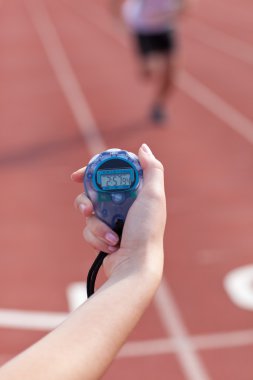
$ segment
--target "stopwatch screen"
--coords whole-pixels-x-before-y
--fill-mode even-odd
[[[97,173],[97,182],[100,188],[101,187],[103,191],[104,190],[109,190],[129,189],[132,185],[134,181],[134,171],[131,167],[127,169],[121,169],[103,170],[99,170]]]
[[[117,186],[130,186],[131,184],[130,174],[120,174],[114,175],[109,174],[105,175],[102,175],[101,178],[101,184],[102,188],[108,188]]]

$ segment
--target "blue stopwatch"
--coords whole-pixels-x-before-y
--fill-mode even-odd
[[[129,209],[136,198],[138,193],[141,188],[143,179],[143,172],[137,156],[130,152],[118,149],[109,149],[93,157],[88,164],[85,172],[84,181],[85,192],[93,204],[94,210],[97,217],[108,225],[119,234],[122,229]]]
[[[109,226],[121,237],[124,224],[128,211],[136,198],[142,186],[143,178],[143,171],[137,156],[130,152],[118,149],[109,149],[93,157],[88,164],[85,172],[84,181],[85,192],[93,204],[94,211],[98,218],[104,222]],[[87,279],[87,296],[90,297],[94,292],[96,277],[100,267],[107,253],[101,251],[95,260],[89,271]]]

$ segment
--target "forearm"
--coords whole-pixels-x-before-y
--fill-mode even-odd
[[[58,328],[0,370],[0,380],[10,380],[22,379],[33,380],[94,380],[100,378],[138,321],[149,304],[159,283],[159,274],[146,269],[127,275],[112,276],[99,291],[76,311]]]
[[[165,200],[163,166],[153,155],[147,145],[143,144],[139,151],[139,157],[144,176],[143,188],[129,211],[125,223],[120,248],[113,254],[107,256],[104,263],[104,267],[109,279],[105,283],[95,294],[77,310],[60,326],[37,343],[0,369],[0,380],[98,380],[107,368],[149,304],[160,282],[163,269],[163,237],[166,218],[166,204]],[[89,220],[88,229],[91,245],[98,250],[105,239],[105,225],[92,215],[92,208],[87,198],[88,206],[86,216]],[[79,183],[83,181],[84,169],[79,174],[75,172],[75,177],[79,179]]]

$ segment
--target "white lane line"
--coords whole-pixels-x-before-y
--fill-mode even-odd
[[[210,378],[206,369],[194,347],[191,343],[190,338],[171,291],[167,283],[163,280],[159,288],[155,298],[155,303],[157,308],[163,325],[168,335],[175,339],[177,350],[177,357],[180,362],[185,375],[185,378],[191,380],[209,380]]]
[[[73,283],[72,283],[68,286],[66,291],[67,293],[67,299],[69,307],[69,310],[72,311],[76,310],[82,304],[87,300],[86,287],[86,283],[84,282],[75,282]]]
[[[238,331],[222,333],[218,333],[214,334],[214,333],[204,335],[194,336],[191,339],[192,344],[196,350],[202,350],[216,349],[225,348],[229,348],[242,346],[253,345],[253,329],[250,330]]]
[[[248,118],[234,108],[225,101],[219,96],[212,91],[193,76],[185,71],[182,71],[179,76],[179,80],[177,82],[178,87],[185,93],[225,123],[238,134],[245,138],[249,143],[253,144],[253,121]]]
[[[24,0],[26,6],[30,14],[34,26],[38,34],[44,48],[46,54],[66,99],[72,111],[79,129],[84,138],[84,139],[92,156],[93,155],[106,149],[105,145],[89,107],[77,78],[73,70],[62,43],[59,37],[56,29],[51,19],[43,2],[39,0]]]
[[[69,313],[57,312],[23,311],[12,309],[0,309],[0,328],[17,329],[35,331],[49,331],[55,328],[60,324],[68,317]],[[245,330],[229,332],[212,333],[204,335],[196,335],[188,336],[187,339],[191,345],[191,349],[200,350],[205,350],[237,347],[242,346],[253,345],[253,329]],[[126,357],[149,356],[163,354],[177,353],[181,343],[181,338],[175,336],[171,338],[151,339],[152,340],[131,341],[126,343],[119,353],[119,357]],[[170,324],[167,320],[165,324]]]
[[[253,64],[253,48],[250,44],[228,35],[209,26],[194,21],[191,25],[189,32],[195,39],[206,45],[208,45],[218,50],[242,61],[248,64]]]
[[[236,268],[227,273],[223,281],[224,287],[230,298],[238,307],[246,310],[253,311],[253,265],[248,265]]]
[[[253,346],[253,330],[246,330],[242,331],[238,331],[222,333],[212,333],[204,335],[198,335],[188,336],[188,339],[191,343],[192,348],[195,350],[215,350],[224,348],[236,348],[251,345],[249,346]],[[159,339],[138,341],[134,341],[126,343],[121,350],[118,357],[128,357],[147,356],[176,353],[178,352],[178,345],[177,338],[169,338],[165,339]]]
[[[52,329],[56,327],[60,324],[67,318],[68,314],[59,312],[49,312],[27,311],[23,311],[11,309],[12,310],[4,309],[0,309],[0,327],[3,328],[21,329],[34,330],[47,331]]]

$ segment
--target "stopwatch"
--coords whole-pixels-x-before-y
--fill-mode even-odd
[[[97,217],[117,232],[124,223],[129,209],[141,188],[143,176],[143,172],[137,156],[130,152],[118,149],[109,149],[93,157],[86,168],[84,179],[84,185],[85,191],[92,203]]]
[[[137,156],[133,153],[124,150],[116,149],[109,149],[93,157],[88,164],[84,176],[84,188],[87,195],[93,205],[94,211],[97,217],[109,226],[121,237],[121,235],[126,217],[129,209],[135,200],[142,186],[143,178],[143,171]],[[94,285],[96,276],[104,258],[107,254],[101,251],[89,272],[87,282],[87,288],[88,298],[94,291]]]

